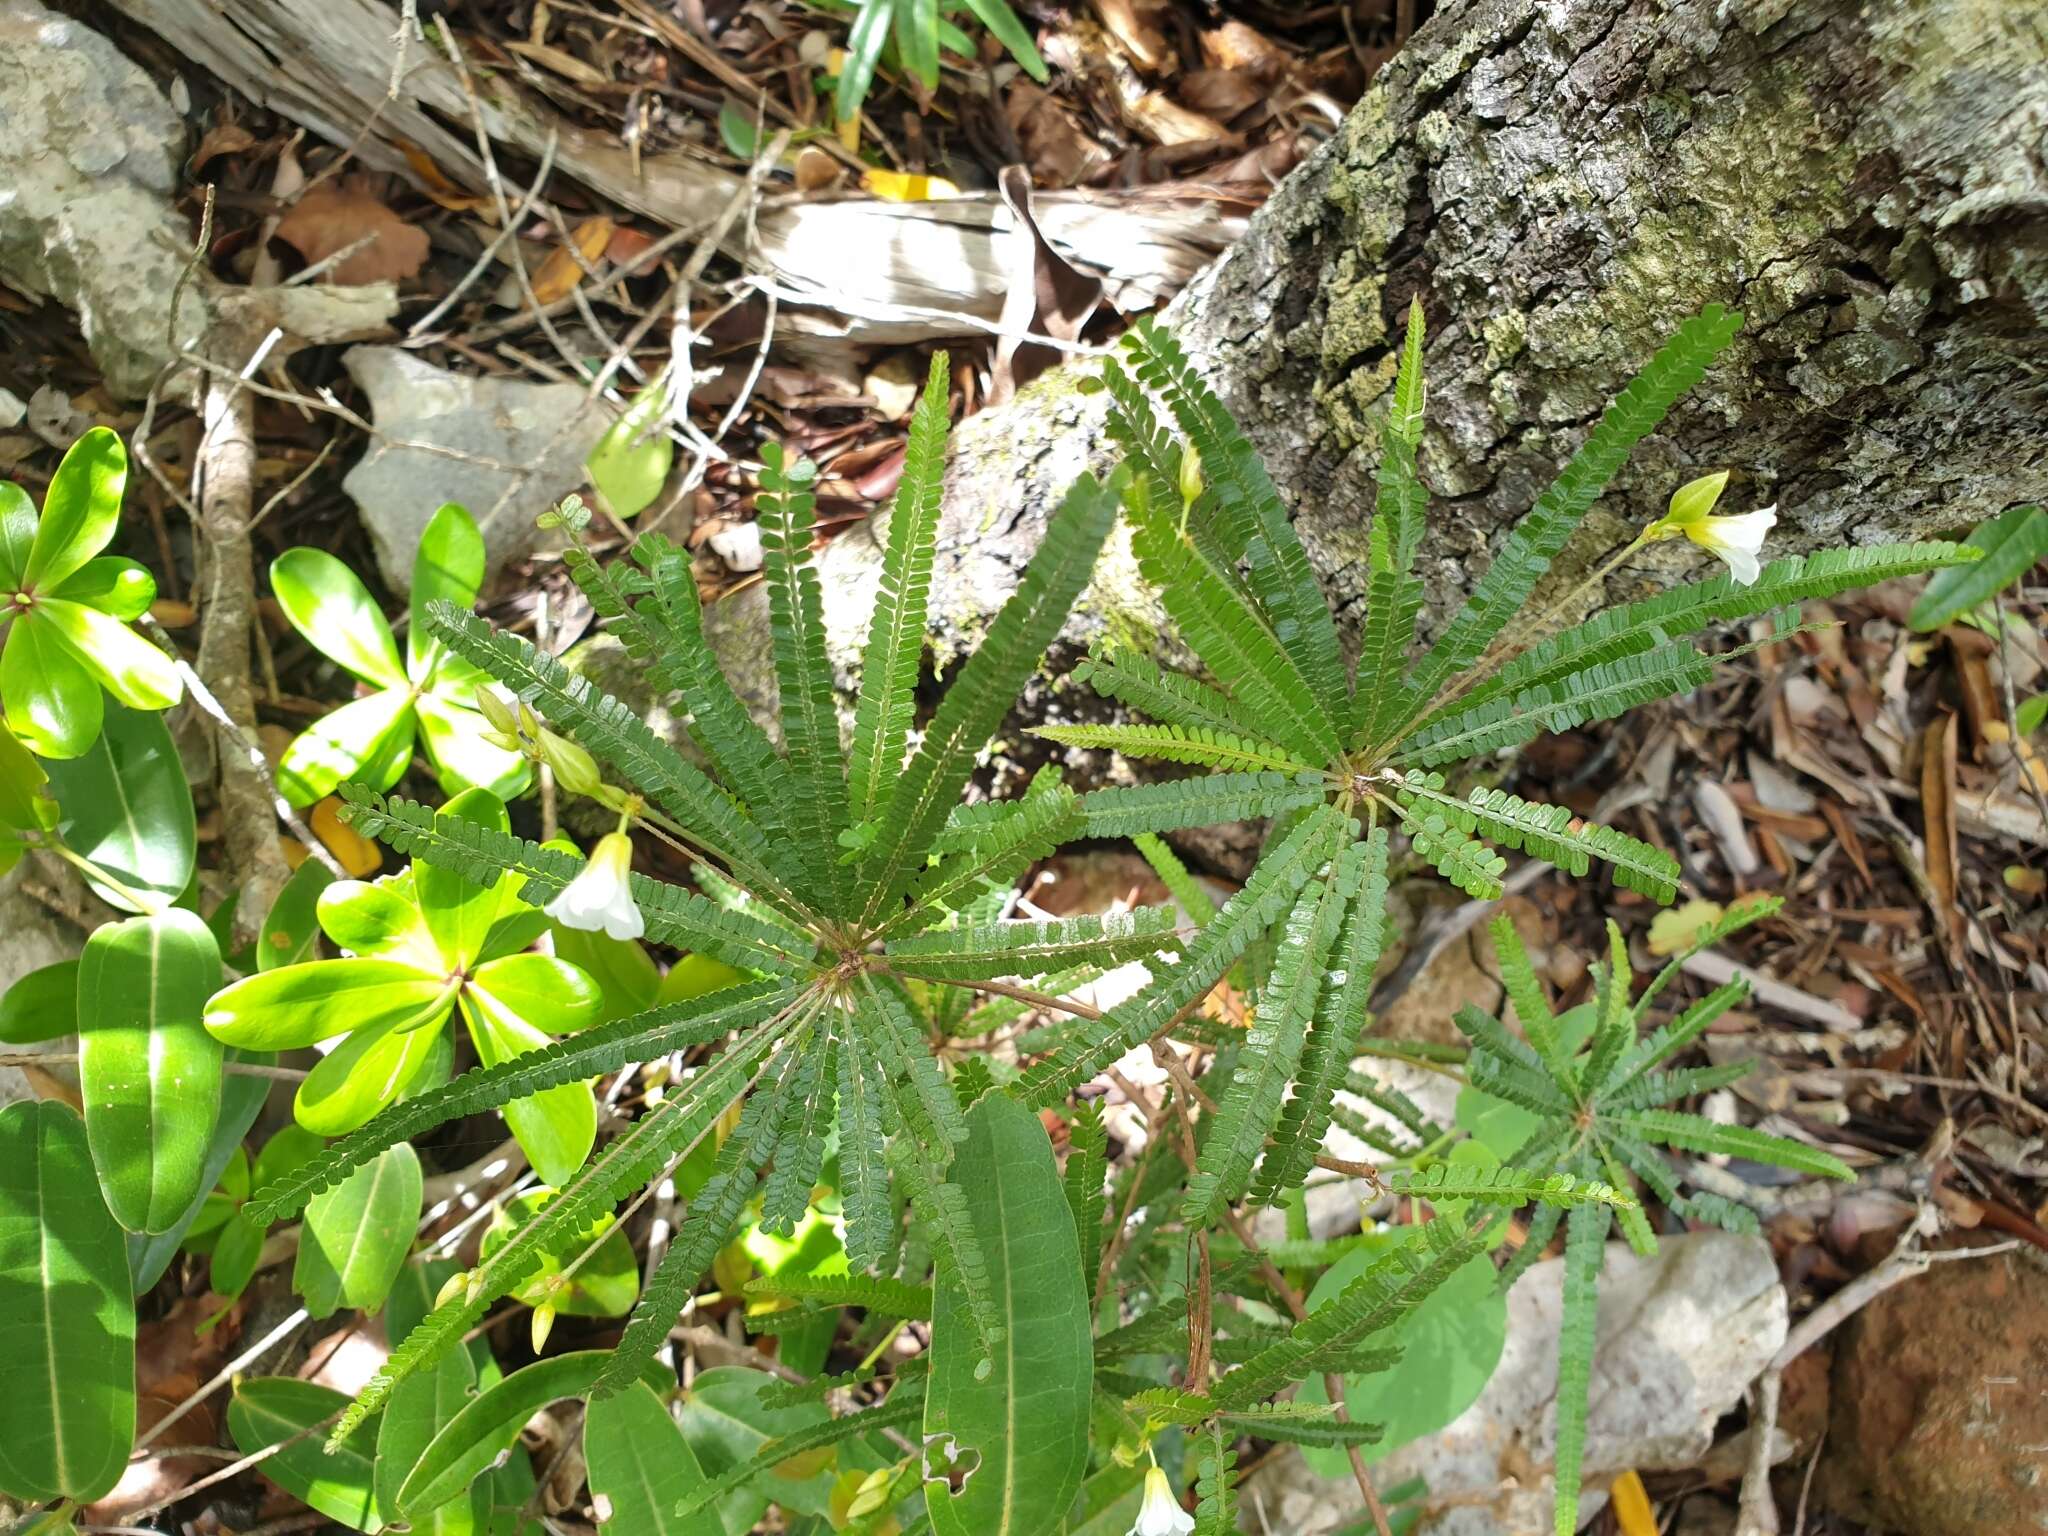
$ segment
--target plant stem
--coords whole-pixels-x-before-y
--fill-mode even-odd
[[[168,909],[170,903],[154,893],[138,892],[91,860],[71,849],[53,834],[46,834],[39,846],[76,867],[90,880],[101,885],[144,915],[156,916]]]

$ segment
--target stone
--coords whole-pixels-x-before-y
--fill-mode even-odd
[[[1590,1518],[1605,1502],[1603,1479],[1626,1468],[1644,1471],[1695,1467],[1710,1447],[1716,1426],[1785,1341],[1788,1305],[1769,1246],[1759,1237],[1710,1232],[1661,1239],[1657,1256],[1641,1259],[1622,1244],[1609,1244],[1599,1282],[1598,1341],[1591,1381],[1581,1518]],[[1431,1495],[1416,1536],[1547,1536],[1551,1530],[1558,1340],[1562,1311],[1563,1260],[1558,1257],[1532,1266],[1508,1295],[1508,1335],[1498,1367],[1477,1401],[1440,1433],[1397,1448],[1373,1469],[1382,1488],[1416,1477],[1426,1478]],[[1252,1480],[1274,1530],[1329,1529],[1362,1506],[1352,1480],[1320,1479],[1290,1450]]]
[[[193,232],[171,206],[186,137],[185,124],[148,75],[101,34],[33,0],[0,0],[0,211],[0,278],[27,295],[53,298],[77,312],[84,335],[112,393],[141,398],[176,352],[195,343],[205,328],[208,308],[195,287],[186,284],[174,323],[169,306],[190,255]]]
[[[609,412],[588,402],[585,387],[452,373],[395,346],[356,346],[343,355],[348,372],[368,396],[379,437],[343,480],[369,531],[382,575],[393,591],[408,593],[417,546],[426,524],[443,503],[456,502],[471,510],[484,534],[490,570],[535,548],[539,514],[585,482],[584,459],[609,425]],[[467,457],[411,446],[420,443]]]
[[[1904,1536],[1940,1536],[1964,1530],[1975,1536],[2038,1536],[2048,1529],[2048,1273],[2031,1250],[1935,1264],[1925,1273],[1882,1293],[1837,1334],[1827,1437],[1814,1494],[1823,1507]]]

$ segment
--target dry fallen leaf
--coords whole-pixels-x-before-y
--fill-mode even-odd
[[[917,202],[955,199],[960,196],[959,188],[952,182],[943,178],[897,172],[878,168],[864,170],[862,177],[862,187],[880,200],[894,202]]]
[[[1957,767],[1956,716],[1946,713],[1927,727],[1923,740],[1921,783],[1926,830],[1926,874],[1939,903],[1938,917],[1948,927],[1945,937],[1953,954],[1961,951],[1964,923],[1957,901],[1959,878],[1957,843],[1956,782]]]
[[[571,232],[576,252],[558,246],[552,250],[533,276],[532,283],[535,299],[544,306],[566,297],[583,281],[588,271],[604,254],[614,235],[616,226],[609,217],[599,215],[584,220]]]
[[[244,153],[255,146],[257,141],[249,131],[237,123],[223,122],[215,125],[206,132],[192,158],[189,170],[194,177],[212,160],[220,156]]]
[[[495,222],[495,200],[488,195],[468,192],[447,177],[424,149],[408,140],[400,138],[393,140],[404,155],[422,190],[440,206],[455,212],[478,212],[491,222]]]
[[[309,266],[318,264],[368,236],[373,237],[323,274],[322,281],[339,286],[357,286],[384,281],[401,281],[417,274],[430,252],[427,233],[401,219],[359,180],[352,178],[338,185],[316,186],[297,201],[280,220],[274,233],[297,251]]]

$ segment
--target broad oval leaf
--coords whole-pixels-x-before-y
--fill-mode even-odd
[[[957,1494],[941,1482],[926,1483],[927,1508],[937,1536],[1034,1536],[1060,1528],[1086,1468],[1093,1353],[1088,1295],[1080,1273],[1078,1240],[1046,1132],[1035,1114],[1003,1093],[989,1093],[966,1115],[969,1136],[956,1155],[952,1178],[971,1193],[972,1224],[988,1261],[1004,1331],[987,1372],[964,1297],[953,1284],[937,1287],[924,1429],[926,1445],[948,1439],[953,1454],[979,1457]]]
[[[590,1403],[584,1422],[584,1449],[592,1495],[602,1500],[600,1529],[614,1536],[708,1536],[702,1517],[679,1520],[675,1511],[707,1481],[679,1425],[651,1387],[636,1381],[624,1391]],[[744,1530],[736,1532],[722,1522],[719,1528],[731,1536],[744,1536]]]
[[[424,683],[443,651],[428,622],[428,607],[434,601],[445,601],[462,610],[473,607],[486,572],[486,545],[472,515],[458,503],[445,503],[435,512],[423,531],[411,575],[407,645],[408,672],[414,680]]]
[[[78,976],[81,1085],[90,1147],[108,1208],[124,1228],[144,1234],[164,1233],[181,1220],[204,1191],[204,1167],[221,1106],[223,1047],[200,1022],[208,999],[221,982],[221,961],[212,933],[196,914],[172,908],[156,916],[130,919],[96,929],[83,948]]]
[[[501,876],[487,888],[439,865],[424,862],[413,865],[412,873],[419,906],[447,973],[470,969],[480,957],[487,934],[512,901],[517,877]],[[437,814],[437,819],[459,820],[503,833],[510,829],[505,803],[485,789],[469,789],[449,800]]]
[[[327,714],[293,739],[279,762],[275,777],[278,788],[291,804],[302,809],[323,799],[344,782],[360,782],[377,791],[391,787],[411,760],[416,720],[412,697],[404,688],[394,686],[355,700]]]
[[[46,492],[39,522],[21,572],[23,588],[47,592],[80,569],[108,543],[114,533],[125,488],[127,457],[120,437],[107,427],[95,426],[75,441],[65,454]]]
[[[273,590],[290,623],[316,648],[364,682],[381,689],[405,689],[408,681],[387,621],[360,580],[342,561],[322,550],[303,547],[286,550],[272,562],[270,573]]]
[[[609,427],[585,461],[593,484],[616,515],[629,520],[650,505],[662,491],[673,461],[673,445],[664,420],[669,400],[668,382],[665,375],[652,382]],[[721,130],[726,127],[725,115],[721,113]]]
[[[223,1043],[252,1049],[275,1050],[302,1048],[344,1033],[359,1033],[419,1017],[421,1028],[433,1022],[425,1013],[440,999],[440,1016],[453,1006],[453,993],[444,979],[397,960],[351,957],[282,967],[234,982],[209,1000],[204,1024]]]
[[[2048,511],[2039,506],[2021,506],[1981,524],[1968,536],[1967,545],[1982,552],[1982,558],[1970,564],[1952,566],[1936,572],[1909,613],[1910,628],[1923,632],[1937,629],[1978,607],[2021,576],[2048,553]]]
[[[0,1111],[0,1314],[7,1322],[6,1392],[0,1394],[0,1489],[21,1500],[92,1500],[114,1487],[126,1465],[135,1430],[134,1305],[122,1233],[98,1194],[84,1124],[67,1106],[52,1102],[17,1102]]]
[[[435,1437],[400,1487],[398,1512],[412,1521],[459,1495],[517,1440],[520,1430],[536,1411],[559,1399],[585,1396],[609,1357],[606,1351],[582,1351],[545,1359],[517,1371],[471,1401]]]
[[[73,759],[93,745],[101,731],[105,698],[99,685],[52,626],[42,623],[32,612],[21,614],[5,625],[4,647],[0,647],[0,697],[11,732],[25,745],[45,760]]]
[[[767,1440],[824,1422],[830,1416],[822,1403],[806,1403],[784,1408],[763,1408],[759,1396],[773,1380],[763,1372],[736,1367],[718,1367],[698,1375],[685,1399],[680,1425],[704,1475],[714,1479],[753,1457]],[[785,1477],[781,1467],[753,1478],[721,1499],[715,1507],[724,1526],[733,1533],[750,1531],[771,1501],[797,1513],[824,1515],[828,1510],[833,1475],[829,1469]]]
[[[265,1104],[272,1082],[260,1076],[236,1074],[223,1077],[219,1114],[201,1174],[201,1193],[166,1232],[147,1237],[131,1235],[128,1241],[130,1270],[137,1295],[146,1293],[162,1277],[206,1205],[209,1193],[233,1162],[244,1138]],[[228,1051],[226,1060],[250,1059],[267,1063],[268,1057]]]
[[[64,960],[33,970],[17,978],[0,997],[0,1042],[13,1045],[34,1044],[76,1032],[78,960]]]
[[[249,1455],[282,1444],[281,1448],[257,1465],[263,1475],[319,1513],[368,1536],[382,1529],[386,1519],[374,1492],[375,1426],[362,1426],[330,1452],[324,1448],[320,1429],[347,1407],[347,1396],[317,1383],[270,1376],[239,1381],[228,1409],[228,1427],[238,1449]]]
[[[385,1107],[403,1097],[440,1084],[453,1064],[453,1036],[444,1026],[446,1005],[442,1004],[418,1028],[400,1029],[388,1022],[357,1031],[331,1050],[302,1082],[294,1099],[294,1115],[302,1127],[324,1137],[340,1136],[358,1128]]]
[[[395,1388],[378,1420],[374,1484],[379,1508],[395,1509],[401,1484],[435,1438],[472,1399],[477,1377],[475,1364],[467,1351],[458,1349],[445,1352],[432,1367],[407,1378]],[[486,1480],[477,1478],[447,1502],[411,1520],[413,1530],[421,1536],[466,1536],[489,1525]]]
[[[417,1156],[410,1144],[402,1141],[349,1174],[339,1184],[314,1197],[305,1211],[293,1280],[311,1317],[326,1318],[344,1306],[368,1311],[381,1307],[410,1249],[422,1210],[423,1180]]]
[[[195,866],[196,824],[188,777],[163,716],[155,711],[131,709],[109,699],[100,736],[80,756],[48,764],[51,785],[60,806],[59,834],[66,844],[137,894],[175,898],[187,888]],[[134,901],[94,881],[94,891],[110,904],[128,913],[142,910]]]

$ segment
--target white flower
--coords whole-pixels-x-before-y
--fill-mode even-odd
[[[1127,1536],[1188,1536],[1195,1528],[1195,1519],[1181,1508],[1164,1471],[1155,1464],[1146,1474],[1142,1507]]]
[[[1740,586],[1751,586],[1758,580],[1761,568],[1758,556],[1767,533],[1776,523],[1775,505],[1745,514],[1704,518],[1682,530],[1692,542],[1718,556],[1728,565],[1732,579]]]
[[[1725,471],[1695,479],[1673,494],[1667,514],[1644,531],[1646,542],[1682,536],[1719,557],[1728,565],[1733,581],[1742,586],[1754,585],[1760,575],[1759,553],[1766,534],[1776,523],[1775,504],[1743,515],[1710,516],[1729,477]]]
[[[631,841],[623,831],[602,836],[581,872],[545,909],[546,915],[567,927],[587,931],[601,931],[616,940],[637,939],[644,933],[644,921],[630,890]]]

